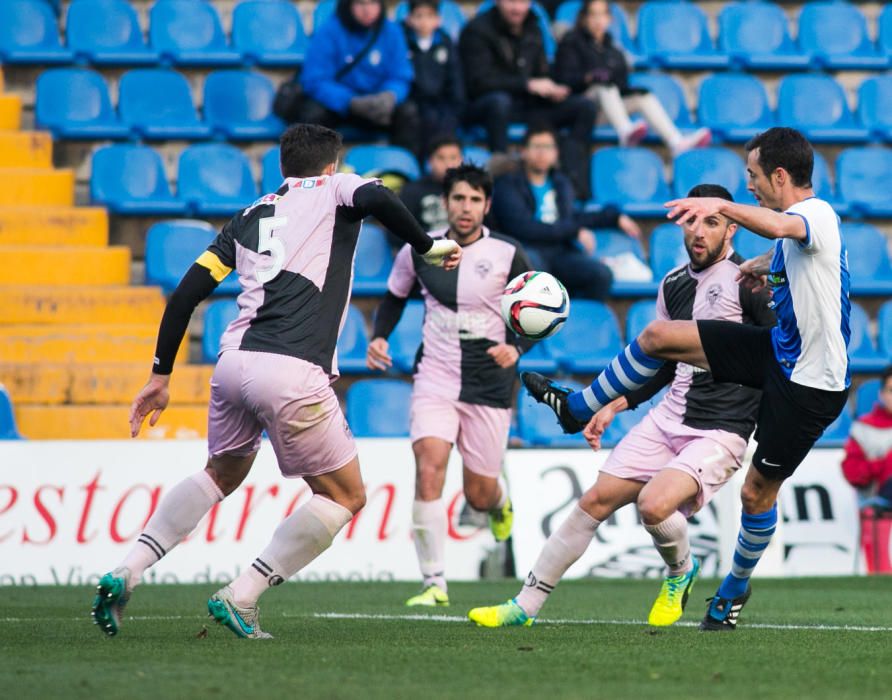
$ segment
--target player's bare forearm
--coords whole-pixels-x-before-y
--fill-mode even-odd
[[[721,208],[720,213],[755,233],[769,239],[788,238],[799,240],[805,240],[807,233],[805,222],[801,217],[776,211],[763,207],[740,204],[723,200],[719,200],[725,203]]]

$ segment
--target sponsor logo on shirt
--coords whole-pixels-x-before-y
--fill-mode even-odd
[[[481,260],[476,263],[474,269],[479,277],[484,278],[491,272],[493,266],[490,260]]]
[[[271,193],[263,196],[251,204],[242,214],[246,216],[251,211],[258,206],[277,203],[282,197],[279,194]]]

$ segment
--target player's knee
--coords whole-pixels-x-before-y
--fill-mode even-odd
[[[641,493],[637,502],[637,506],[641,519],[645,525],[656,525],[670,517],[677,509],[675,503],[670,503],[668,499],[658,494]]]
[[[490,486],[490,484],[478,483],[464,485],[464,491],[465,499],[472,508],[479,511],[488,511],[493,507],[493,503],[496,499],[497,491],[497,485]]]
[[[749,482],[745,482],[741,490],[741,501],[743,511],[749,514],[757,514],[769,511],[773,505],[776,497],[773,492],[769,492],[763,489],[757,484]]]
[[[352,490],[341,495],[339,500],[339,504],[351,511],[354,515],[360,511],[365,506],[367,498],[364,486],[354,490]]]

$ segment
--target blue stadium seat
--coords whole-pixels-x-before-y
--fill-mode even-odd
[[[548,348],[548,339],[538,342],[529,350],[521,356],[518,365],[518,371],[532,371],[547,374],[552,374],[558,371],[558,363],[551,354]]]
[[[313,31],[317,30],[334,12],[338,0],[319,0],[313,11]]]
[[[595,257],[601,259],[620,258],[624,256],[632,255],[641,263],[643,267],[647,267],[646,258],[641,242],[630,237],[621,231],[607,229],[595,231],[596,242]],[[627,297],[648,296],[656,294],[658,284],[652,280],[643,280],[639,281],[614,279],[611,289],[612,297]],[[621,269],[625,265],[621,262],[617,262]]]
[[[423,302],[416,300],[409,300],[406,305],[399,322],[389,337],[389,347],[395,370],[405,373],[412,372],[417,351],[422,341],[422,328],[425,310]]]
[[[251,71],[221,70],[208,74],[204,87],[204,114],[207,122],[217,134],[229,140],[277,140],[284,128],[284,123],[271,111],[276,89],[265,75]]]
[[[347,315],[337,343],[337,363],[341,373],[360,374],[371,373],[366,364],[366,354],[369,340],[362,312],[351,304],[347,310]]]
[[[744,142],[768,128],[776,125],[763,84],[754,76],[734,73],[708,76],[700,85],[698,105],[699,123],[710,128],[717,139],[730,142]]]
[[[227,327],[238,315],[239,309],[235,299],[219,299],[211,302],[208,306],[203,319],[202,350],[202,361],[206,363],[216,363],[218,355],[221,337]]]
[[[49,4],[42,0],[4,0],[0,5],[0,63],[21,64],[67,64],[74,59],[71,51],[61,46],[57,21]]]
[[[843,151],[838,158],[836,167],[837,185],[840,197],[849,203],[858,212],[869,217],[892,217],[892,191],[888,185],[892,180],[892,149],[884,148],[850,148]]]
[[[387,290],[387,281],[393,262],[393,256],[385,232],[379,227],[365,222],[362,227],[359,237],[355,258],[354,267],[353,293],[358,296],[374,296],[383,295]]]
[[[888,57],[878,53],[869,37],[864,16],[853,4],[837,2],[807,2],[803,4],[798,23],[798,41],[803,51],[811,54],[813,67],[820,70],[836,70],[855,69],[878,70],[888,67]]]
[[[840,84],[830,76],[817,74],[805,74],[801,75],[788,75],[781,79],[778,92],[778,123],[798,129],[803,132],[811,141],[821,143],[833,142],[854,143],[867,141],[869,137],[868,129],[857,123],[848,105],[845,94]]]
[[[568,435],[563,432],[550,408],[535,401],[526,389],[522,388],[518,395],[517,404],[517,421],[518,435],[524,444],[531,447],[573,447],[586,448],[587,444],[581,435]],[[571,380],[560,380],[561,384],[575,390],[583,389],[582,385]]]
[[[690,262],[684,244],[682,228],[672,223],[658,225],[651,233],[650,242],[650,263],[656,280],[661,280],[671,269]]]
[[[643,148],[608,147],[597,150],[592,160],[592,179],[595,201],[602,205],[611,204],[618,206],[629,215],[662,217],[665,213],[664,203],[671,198],[669,188],[665,180],[663,163],[653,151]]]
[[[146,235],[145,266],[146,284],[161,286],[166,293],[172,292],[188,269],[213,241],[216,237],[216,230],[207,222],[189,219],[190,220],[170,220],[157,223],[151,226]],[[237,274],[231,272],[215,290],[216,294],[227,295],[238,294],[241,290]]]
[[[0,440],[18,440],[23,439],[19,433],[16,424],[12,403],[8,393],[4,386],[0,384]]]
[[[636,338],[647,325],[656,318],[656,302],[653,300],[641,300],[632,304],[627,311],[625,325],[625,338],[627,344]]]
[[[674,174],[673,185],[675,196],[684,198],[694,186],[705,183],[722,185],[729,191],[737,202],[749,204],[756,204],[754,197],[747,191],[746,167],[742,159],[735,152],[719,146],[688,151],[675,158],[673,169]]]
[[[892,58],[892,5],[886,5],[878,17],[878,46],[879,50]]]
[[[850,368],[852,372],[879,372],[888,364],[888,360],[879,354],[875,346],[873,338],[871,337],[869,319],[864,309],[858,304],[853,302],[851,306],[850,327],[851,334],[848,349],[850,360]]]
[[[816,195],[829,203],[840,216],[844,216],[848,214],[850,210],[850,205],[839,196],[830,175],[829,168],[825,159],[819,150],[814,150],[814,167],[812,175],[812,183],[814,187]]]
[[[732,65],[750,70],[779,70],[788,71],[808,68],[811,58],[799,50],[791,39],[786,16],[778,5],[768,2],[735,2],[725,5],[719,15],[719,48],[731,57]]]
[[[533,1],[531,5],[531,10],[536,17],[544,40],[544,47],[549,63],[553,61],[556,51],[556,43],[551,30],[551,21],[549,16],[545,9],[537,2]],[[494,5],[494,0],[483,0],[478,7],[477,14],[490,10]]]
[[[860,121],[869,131],[872,139],[878,141],[892,141],[892,74],[868,78],[860,85],[857,114]]]
[[[201,121],[192,100],[192,92],[186,79],[181,73],[168,69],[137,69],[126,72],[120,79],[118,104],[121,120],[140,138],[146,140],[186,139],[206,139],[212,135],[211,127]]]
[[[848,267],[850,275],[851,293],[859,295],[892,295],[892,263],[890,259],[887,240],[884,234],[872,225],[865,223],[843,223],[842,234],[848,250]]]
[[[199,144],[186,147],[179,157],[178,194],[180,199],[187,204],[191,212],[200,216],[230,216],[240,209],[250,205],[259,197],[247,157],[236,147],[226,144]]]
[[[491,153],[487,148],[478,146],[464,146],[462,150],[463,152],[463,162],[470,163],[482,167],[486,167],[491,157]]]
[[[462,29],[466,21],[465,16],[459,4],[453,0],[441,0],[439,4],[439,10],[442,20],[442,28],[453,40],[457,42]],[[403,0],[396,5],[395,10],[394,17],[397,22],[402,22],[408,13],[408,2]]]
[[[757,235],[748,230],[743,228],[739,228],[732,241],[733,249],[745,259],[749,259],[763,254],[774,248],[776,242]]]
[[[135,9],[125,0],[78,0],[69,5],[66,23],[67,46],[75,53],[76,60],[101,65],[153,65],[159,61],[158,54],[146,46]]]
[[[852,417],[847,405],[842,412],[824,431],[820,438],[816,441],[815,446],[821,448],[840,448],[844,446],[851,430],[852,422]]]
[[[878,349],[881,355],[887,359],[892,365],[892,300],[883,303],[878,312],[877,319],[877,323]]]
[[[280,159],[280,151],[278,146],[274,146],[264,153],[262,160],[262,165],[261,188],[263,194],[276,192],[282,184],[284,179],[281,172]]]
[[[38,127],[50,130],[56,138],[71,139],[123,139],[129,136],[129,129],[121,123],[113,109],[105,81],[101,75],[91,70],[78,68],[57,68],[44,71],[37,80],[36,88],[35,121]]]
[[[671,76],[663,73],[650,72],[632,74],[629,79],[630,87],[644,88],[653,93],[661,103],[669,116],[680,129],[693,129],[696,125],[692,119],[689,107],[682,87],[678,80]]]
[[[549,350],[564,371],[575,374],[593,374],[602,370],[623,347],[618,321],[613,311],[604,303],[582,299],[574,299],[571,304],[571,313],[563,329],[549,339]]]
[[[869,379],[862,383],[858,388],[855,395],[855,407],[854,414],[855,418],[861,417],[872,410],[879,397],[879,391],[881,387],[881,379]]]
[[[409,437],[409,411],[412,388],[410,383],[401,380],[376,378],[359,380],[351,385],[346,394],[346,418],[351,430],[355,436],[360,438],[377,437]]]
[[[233,12],[232,23],[232,46],[241,53],[245,63],[275,67],[280,66],[290,68],[303,62],[308,42],[298,10],[292,3],[285,0],[245,0],[237,5]]]
[[[712,70],[725,68],[730,64],[728,55],[716,50],[710,37],[706,15],[696,4],[680,2],[645,2],[638,11],[638,42],[641,52],[646,55],[650,63],[663,67],[677,69],[703,69]]]
[[[128,215],[162,215],[185,214],[186,205],[171,194],[161,157],[156,151],[147,146],[118,144],[100,148],[93,154],[91,167],[90,190],[92,203],[107,206],[113,213]]]
[[[410,180],[414,180],[420,178],[420,168],[414,155],[406,149],[396,146],[370,144],[351,147],[344,159],[344,164],[360,175],[368,177],[372,177],[387,173],[396,173]]]
[[[241,56],[228,46],[216,11],[212,3],[189,0],[157,0],[150,11],[150,44],[160,55],[162,62],[193,66],[229,66],[241,63]]]

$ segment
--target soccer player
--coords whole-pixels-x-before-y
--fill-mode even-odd
[[[189,534],[213,505],[235,490],[248,475],[266,429],[284,477],[305,479],[314,496],[279,525],[267,547],[236,579],[209,598],[208,613],[240,637],[256,639],[271,637],[260,629],[257,600],[269,587],[283,583],[329,547],[335,535],[366,502],[355,444],[331,385],[338,376],[335,347],[349,301],[354,253],[363,217],[373,215],[402,236],[426,262],[445,267],[444,276],[453,277],[462,252],[453,241],[432,241],[394,195],[376,180],[336,172],[341,136],[322,126],[299,124],[288,129],[281,138],[282,186],[235,215],[186,273],[169,300],[161,322],[152,374],[130,408],[131,433],[135,438],[146,416],[154,426],[169,402],[168,387],[174,359],[193,311],[234,268],[240,277],[239,315],[223,334],[218,362],[211,383],[207,466],[173,488],[160,503],[136,543],[117,568],[102,577],[92,611],[95,622],[111,637],[119,632],[122,611],[143,574]]]
[[[367,357],[368,367],[384,371],[392,365],[387,339],[398,322],[411,291],[418,284],[425,304],[422,346],[417,357],[410,414],[410,432],[416,464],[416,482],[413,515],[414,542],[423,578],[423,591],[406,602],[409,606],[445,606],[449,603],[444,563],[448,512],[442,494],[450,451],[455,443],[463,461],[464,496],[474,509],[489,512],[492,532],[500,542],[510,536],[513,514],[506,484],[500,473],[509,430],[516,364],[522,351],[532,344],[511,334],[500,316],[500,299],[507,282],[530,267],[523,251],[514,240],[488,230],[482,223],[491,203],[492,180],[481,168],[466,164],[447,171],[443,185],[449,227],[430,233],[438,241],[455,241],[464,251],[459,275],[447,275],[432,266],[407,245],[398,253],[388,283],[388,291],[377,313]]]
[[[601,436],[618,412],[635,408],[671,382],[668,394],[620,442],[605,462],[594,486],[585,493],[563,524],[550,536],[517,597],[502,605],[473,609],[468,616],[480,625],[491,627],[531,623],[566,570],[584,554],[601,523],[621,507],[635,501],[642,520],[669,570],[647,620],[654,626],[668,626],[680,619],[700,565],[691,554],[686,518],[703,508],[741,465],[755,420],[760,391],[733,383],[715,383],[709,373],[684,363],[668,362],[638,391],[619,397],[598,411],[583,432],[592,449],[600,449]],[[756,294],[736,280],[743,258],[733,251],[732,240],[738,225],[723,215],[716,214],[684,223],[684,241],[690,262],[670,271],[662,280],[657,297],[657,319],[718,319],[770,327],[776,322],[765,290]],[[700,185],[690,190],[688,197],[717,197],[733,202],[731,194],[719,185]]]
[[[667,202],[668,217],[680,225],[719,214],[776,243],[768,253],[740,264],[740,280],[755,291],[768,284],[778,324],[771,329],[714,320],[652,322],[584,391],[572,392],[533,372],[521,377],[533,396],[553,409],[565,431],[579,432],[594,414],[617,397],[630,394],[658,372],[665,361],[684,362],[710,371],[717,382],[734,382],[762,390],[755,435],[758,445],[741,493],[743,513],[732,569],[711,600],[699,629],[706,631],[735,630],[739,613],[751,595],[750,578],[774,532],[777,520],[776,498],[783,481],[793,473],[825,429],[844,408],[850,383],[848,353],[850,300],[846,249],[840,233],[839,218],[829,204],[815,196],[812,185],[813,150],[800,131],[777,126],[758,135],[746,143],[748,186],[761,206],[740,205],[720,198],[686,198]]]

